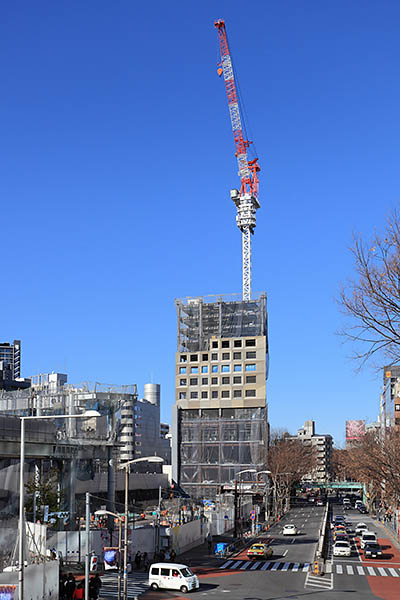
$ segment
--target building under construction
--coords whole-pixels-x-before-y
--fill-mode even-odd
[[[213,302],[201,297],[176,300],[178,334],[175,373],[175,403],[173,413],[173,476],[193,498],[215,497],[223,484],[229,484],[236,479],[239,472],[250,469],[260,470],[265,467],[268,438],[266,387],[268,364],[268,349],[266,295],[262,294],[255,300],[236,300],[231,297],[214,297]]]

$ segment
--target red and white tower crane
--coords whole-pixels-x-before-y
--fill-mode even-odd
[[[242,233],[242,263],[243,285],[243,300],[251,300],[251,236],[256,226],[256,211],[260,206],[258,199],[258,192],[259,182],[257,173],[261,170],[258,164],[258,158],[248,161],[247,149],[252,142],[244,138],[241,114],[231,57],[229,49],[224,20],[219,20],[214,23],[218,31],[221,55],[221,63],[217,73],[224,78],[229,110],[235,145],[235,152],[239,168],[238,172],[241,182],[240,191],[236,189],[230,190],[231,197],[237,208],[236,223]]]

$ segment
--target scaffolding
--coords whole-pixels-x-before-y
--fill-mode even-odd
[[[231,299],[235,295],[206,296],[214,300],[207,301],[204,297],[190,297],[175,300],[178,324],[177,330],[178,334],[177,346],[179,352],[192,352],[209,350],[209,342],[212,337],[225,338],[267,336],[267,321],[266,294],[262,292],[257,299],[248,301]]]

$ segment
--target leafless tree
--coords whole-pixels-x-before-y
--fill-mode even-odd
[[[339,303],[343,311],[351,320],[351,324],[340,332],[345,338],[355,343],[355,350],[354,357],[360,360],[360,366],[377,353],[382,353],[392,364],[400,360],[400,216],[398,212],[393,212],[388,218],[383,235],[376,233],[370,242],[364,241],[361,236],[355,236],[352,251],[357,278],[349,282],[342,288],[339,299]]]

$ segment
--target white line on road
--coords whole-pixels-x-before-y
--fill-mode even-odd
[[[385,570],[383,570],[385,569],[381,567],[377,567],[377,569],[380,573],[383,576],[387,576],[387,574]]]
[[[359,575],[365,575],[363,567],[359,566],[356,567]]]
[[[396,577],[400,577],[399,576],[395,569],[393,568],[388,568],[388,569],[392,576]]]
[[[252,566],[250,569],[250,570],[254,570],[256,569],[259,564],[260,566],[260,561],[256,561]]]
[[[282,556],[285,557],[288,552],[288,550],[286,549]]]
[[[290,564],[289,562],[286,562],[282,568],[281,571],[287,571]]]
[[[280,563],[275,563],[271,569],[271,571],[275,571],[278,570]]]
[[[338,574],[342,574],[343,572],[343,570],[342,565],[338,564],[337,566],[336,564],[336,571]]]
[[[264,563],[264,564],[261,568],[260,570],[266,570],[271,563],[269,560],[268,562]]]
[[[346,565],[347,572],[349,575],[353,575],[354,574],[353,567],[350,565]]]
[[[245,570],[251,563],[251,561],[248,561],[244,563],[240,568],[240,570]]]
[[[294,537],[291,542],[291,544],[295,543],[296,539]]]
[[[294,563],[294,565],[292,569],[293,572],[297,572],[299,568],[299,563]]]
[[[239,566],[242,562],[242,560],[240,560],[236,561],[233,565],[232,564],[230,568],[234,569]]]
[[[305,563],[303,568],[302,571],[304,572],[308,572],[310,565],[310,563]]]
[[[219,569],[223,569],[228,567],[228,565],[229,565],[234,561],[230,560],[228,561],[223,565],[219,567],[221,568]]]
[[[367,567],[367,569],[370,575],[371,575],[375,576],[376,574],[373,568],[371,567]]]

